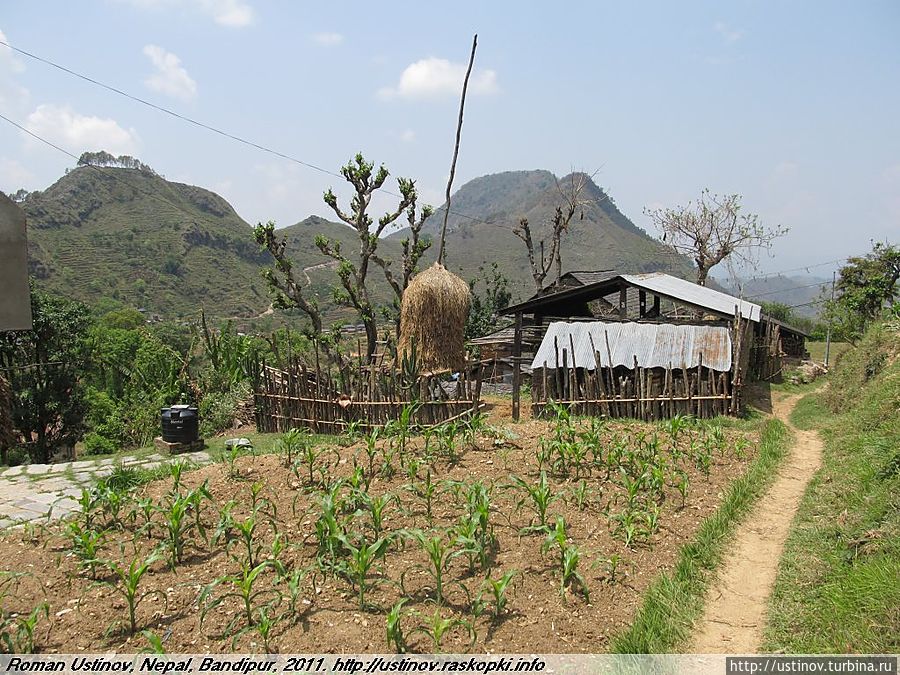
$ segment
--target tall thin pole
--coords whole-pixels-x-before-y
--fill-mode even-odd
[[[825,367],[829,368],[830,345],[831,341],[832,325],[832,317],[830,312],[829,315],[829,320],[826,337],[825,360]],[[833,306],[835,290],[835,284],[836,272],[833,271],[833,276],[831,288],[831,302]]]
[[[467,88],[474,61],[475,53],[477,45],[477,33],[473,38],[472,48],[468,65],[463,84],[456,135],[455,144],[449,177],[446,190],[446,198],[445,209],[439,244],[439,250],[437,259],[437,263],[442,265],[444,256],[446,233],[450,207],[451,189],[454,178],[460,143],[464,108]]]

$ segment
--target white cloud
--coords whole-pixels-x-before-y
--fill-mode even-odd
[[[772,174],[772,179],[779,182],[792,179],[798,175],[799,165],[795,162],[787,160],[778,163],[774,168]]]
[[[733,44],[743,37],[744,31],[740,29],[736,29],[731,27],[723,21],[716,21],[713,26],[713,30],[720,35],[725,42],[729,44]]]
[[[105,150],[113,154],[136,154],[139,142],[135,129],[125,129],[112,119],[85,115],[76,112],[67,106],[59,106],[52,104],[41,104],[27,118],[25,125],[29,131],[75,154],[79,154],[85,151]]]
[[[20,188],[27,188],[35,183],[35,175],[18,161],[4,157],[0,159],[0,190],[7,192],[12,192]]]
[[[240,0],[196,0],[202,9],[211,15],[218,24],[228,27],[244,27],[254,23],[255,15],[253,8],[247,3]]]
[[[433,98],[448,95],[459,95],[465,75],[466,65],[434,57],[430,57],[410,64],[403,72],[397,87],[386,87],[379,90],[378,95],[385,100],[397,97],[412,99],[417,98]],[[469,92],[473,94],[492,94],[498,91],[496,71],[490,69],[480,70],[475,69],[470,77]]]
[[[177,8],[193,7],[208,15],[219,25],[235,28],[245,27],[253,23],[255,19],[255,13],[251,5],[243,0],[120,0],[140,9],[159,10],[172,7]]]
[[[405,129],[400,135],[400,140],[406,143],[410,143],[414,141],[416,137],[415,131],[409,129]]]
[[[321,32],[313,35],[312,37],[314,42],[321,46],[329,47],[338,46],[343,43],[344,37],[342,34],[334,32]]]
[[[4,45],[0,45],[0,110],[17,115],[23,115],[27,109],[30,95],[28,90],[17,81],[15,76],[25,70],[24,64],[18,59],[10,48]],[[0,29],[0,40],[7,43],[11,42]]]
[[[15,55],[12,49],[5,45],[0,45],[0,69],[8,72],[17,73],[24,71],[24,65]],[[0,41],[10,44],[10,41],[1,29],[0,32]]]
[[[152,90],[183,100],[190,100],[196,96],[197,87],[196,83],[181,64],[179,57],[161,47],[154,45],[146,45],[143,49],[143,53],[148,57],[157,71],[145,80],[145,85]]]

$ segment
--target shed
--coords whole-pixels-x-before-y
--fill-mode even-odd
[[[539,340],[554,321],[572,321],[639,322],[726,326],[731,328],[734,351],[733,377],[737,383],[736,397],[744,380],[766,380],[779,377],[782,367],[782,355],[786,353],[802,353],[804,349],[802,332],[766,316],[760,305],[724,292],[660,272],[637,274],[620,273],[614,270],[602,270],[594,272],[576,271],[565,274],[552,286],[524,301],[504,309],[504,314],[514,317],[519,330],[513,330],[513,342],[505,347],[494,341],[494,349],[505,353],[513,367],[513,417],[518,418],[519,405],[517,368],[531,362],[534,353],[524,336],[528,333]]]
[[[662,419],[678,414],[691,414],[702,417],[733,413],[738,402],[732,395],[734,375],[734,349],[731,330],[726,326],[704,325],[596,321],[592,322],[551,322],[531,363],[533,412],[538,416],[551,401],[568,404],[583,414],[636,417],[644,419]]]

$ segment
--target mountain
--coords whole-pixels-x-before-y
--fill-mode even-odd
[[[19,203],[27,217],[30,272],[46,288],[92,304],[103,298],[111,298],[170,318],[192,316],[203,306],[217,316],[251,315],[263,312],[269,303],[266,287],[258,272],[269,260],[254,241],[251,228],[224,199],[207,190],[166,180],[147,169],[106,168],[101,171],[84,166],[72,170],[45,191],[31,193]]]
[[[27,216],[30,272],[47,289],[94,304],[107,297],[170,318],[195,316],[201,307],[215,317],[253,317],[266,314],[271,300],[259,272],[272,262],[254,241],[252,229],[222,197],[202,188],[168,181],[134,159],[130,164],[97,169],[87,166],[76,167],[44,191],[15,195]],[[495,261],[509,280],[514,300],[530,296],[534,292],[524,245],[511,231],[523,216],[529,218],[536,240],[540,238],[560,199],[556,178],[548,171],[515,171],[481,177],[464,184],[453,197],[448,229],[446,264],[467,280]],[[580,195],[581,204],[563,239],[563,271],[614,268],[631,271],[665,270],[685,277],[691,274],[689,262],[673,254],[633,224],[594,181],[587,181]],[[358,248],[357,234],[345,225],[314,216],[280,230],[300,280],[305,279],[322,307],[328,309],[337,280],[334,262],[319,253],[314,242],[318,233],[339,242],[349,254]],[[393,297],[379,267],[370,267],[371,293],[378,303],[389,303]],[[399,266],[402,238],[409,233],[402,230],[379,242],[379,253]],[[423,236],[436,239],[444,215],[441,208],[427,222]],[[437,257],[437,246],[432,246],[419,266],[426,267]],[[352,312],[332,307],[328,316],[354,319]],[[574,179],[570,175],[558,181],[563,188]]]
[[[693,273],[688,259],[676,255],[635,225],[617,208],[613,199],[587,176],[574,174],[558,179],[548,170],[506,172],[480,177],[466,183],[452,196],[446,244],[447,267],[470,279],[482,268],[496,262],[509,279],[515,300],[533,295],[534,287],[528,263],[526,245],[512,233],[522,217],[529,219],[535,244],[549,231],[549,224],[560,201],[560,190],[570,190],[574,181],[585,181],[578,197],[579,206],[562,240],[562,271],[612,269],[633,272],[665,271],[689,279]],[[425,230],[437,239],[445,213],[442,206],[426,224]],[[402,238],[407,232],[401,231],[390,238]]]
[[[744,297],[756,303],[764,302],[781,303],[792,307],[795,314],[803,317],[816,318],[821,310],[822,304],[818,302],[830,291],[831,279],[822,278],[809,275],[801,275],[791,276],[777,275],[765,278],[740,280]],[[731,287],[729,292],[737,294],[739,289]]]

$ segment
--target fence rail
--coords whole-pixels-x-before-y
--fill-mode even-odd
[[[462,418],[477,412],[481,408],[480,400],[483,364],[477,363],[452,380],[440,374],[423,375],[411,381],[392,369],[369,367],[356,369],[353,373],[344,373],[335,381],[329,373],[307,368],[298,362],[286,371],[263,365],[260,369],[255,390],[256,427],[263,432],[280,432],[295,427],[305,427],[317,433],[340,433],[352,425],[364,429],[379,428],[398,418],[406,407],[412,406],[414,424],[428,426]]]

